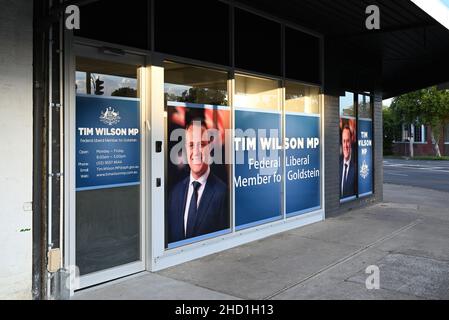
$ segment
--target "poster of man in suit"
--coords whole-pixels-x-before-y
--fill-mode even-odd
[[[356,196],[356,188],[357,168],[355,155],[356,145],[356,123],[355,119],[350,119],[342,118],[340,122],[340,138],[341,143],[340,162],[340,188],[341,192],[340,197],[342,200]]]
[[[175,130],[183,130],[183,135],[180,140],[170,141],[168,150],[169,158],[173,158],[173,148],[181,146],[183,151],[178,157],[183,160],[177,163],[169,162],[167,173],[166,231],[168,247],[178,244],[184,244],[217,234],[225,233],[230,227],[229,194],[229,169],[224,160],[226,142],[225,129],[229,128],[229,111],[222,109],[214,109],[209,106],[192,106],[174,103],[168,106],[168,134],[170,138]],[[211,129],[216,134],[210,134]],[[219,155],[212,160],[210,158]]]

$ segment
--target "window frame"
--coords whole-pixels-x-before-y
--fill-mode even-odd
[[[314,115],[320,119],[319,124],[321,146],[320,155],[320,209],[312,208],[312,211],[305,210],[304,214],[298,215],[287,215],[286,210],[286,195],[285,186],[287,173],[285,163],[283,165],[283,186],[281,194],[281,198],[282,204],[279,219],[272,221],[257,223],[247,228],[239,229],[236,225],[235,196],[235,187],[234,183],[235,171],[235,155],[234,144],[227,146],[228,150],[232,156],[233,162],[231,165],[230,176],[231,208],[230,212],[231,218],[231,232],[189,242],[187,241],[183,245],[170,248],[167,245],[164,250],[167,255],[192,249],[220,240],[233,239],[238,242],[241,236],[262,230],[266,230],[274,226],[292,222],[293,224],[313,216],[319,215],[324,221],[325,213],[325,178],[324,157],[325,151],[324,138],[325,134],[324,123],[324,97],[322,91],[322,86],[312,85],[311,84],[293,80],[287,80],[270,76],[264,76],[256,73],[242,72],[235,72],[230,68],[217,67],[216,65],[211,66],[209,63],[192,63],[191,59],[174,59],[170,55],[164,60],[176,63],[189,65],[195,67],[214,70],[222,72],[228,72],[228,107],[231,113],[231,129],[235,130],[235,114],[238,107],[235,106],[236,86],[236,75],[258,78],[265,80],[277,81],[278,85],[276,90],[279,90],[279,110],[266,110],[264,111],[275,113],[279,113],[281,117],[281,122],[282,138],[285,139],[285,126],[286,108],[285,85],[286,81],[299,85],[318,88],[319,113]],[[165,169],[164,180],[167,181],[167,170]],[[165,137],[167,137],[167,128],[165,122]],[[164,159],[164,164],[167,160],[165,152]],[[165,197],[167,197],[167,190],[164,190]],[[264,109],[254,109],[263,112]],[[165,94],[165,86],[163,90]]]
[[[351,203],[358,200],[375,196],[376,192],[375,186],[376,178],[376,170],[374,165],[376,160],[375,147],[375,116],[374,107],[375,109],[374,93],[367,92],[347,91],[346,94],[353,94],[354,98],[354,112],[355,116],[346,116],[349,118],[354,118],[357,124],[355,133],[356,137],[356,150],[355,154],[357,169],[359,168],[359,123],[360,119],[365,119],[360,117],[359,113],[360,103],[359,96],[368,96],[370,99],[371,116],[372,144],[372,189],[373,189],[371,193],[365,195],[360,193],[359,184],[359,176],[358,169],[355,181],[355,195],[350,197],[345,198],[341,198],[342,189],[341,182],[342,177],[339,174],[340,205],[347,203]],[[339,113],[340,111],[339,119],[343,119],[342,118],[341,110],[342,112],[341,106],[339,106]]]
[[[420,137],[421,137],[420,141],[414,140],[413,144],[419,145],[422,144],[428,144],[428,136],[427,131],[428,127],[424,125],[420,125],[416,126],[415,124],[408,124],[404,123],[400,126],[402,127],[401,132],[401,141],[394,141],[395,144],[409,144],[411,135],[410,132],[413,132],[413,136],[415,139],[416,135],[416,130],[418,126],[421,130],[420,131]]]

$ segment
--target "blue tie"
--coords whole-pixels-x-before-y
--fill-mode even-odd
[[[200,182],[194,181],[192,184],[194,189],[190,203],[188,214],[187,229],[186,234],[186,238],[192,238],[194,235],[194,229],[196,222],[198,207],[198,192],[201,186],[202,186]]]
[[[345,168],[343,177],[342,190],[342,195],[344,195],[346,190],[344,189],[346,185],[347,181],[348,168],[348,164],[344,164]]]

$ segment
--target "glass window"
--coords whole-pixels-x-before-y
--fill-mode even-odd
[[[320,114],[319,92],[319,88],[295,83],[287,81],[286,84],[286,100],[285,104],[286,112],[292,112],[310,114]]]
[[[370,95],[358,95],[358,123],[357,127],[358,131],[357,135],[358,151],[357,155],[358,163],[358,181],[357,188],[359,197],[367,196],[373,194],[373,183],[374,179],[373,172],[373,131],[372,108],[371,99]]]
[[[414,135],[415,142],[420,143],[424,142],[423,138],[423,126],[419,125],[415,125],[414,127],[415,137]]]
[[[358,114],[359,118],[366,119],[372,119],[372,112],[371,97],[368,95],[359,95],[358,108]]]
[[[117,97],[138,98],[138,83],[136,71],[135,69],[130,69],[128,65],[121,64],[102,61],[98,61],[79,57],[76,60],[77,64],[76,79],[76,94],[94,95],[108,97]]]
[[[427,126],[414,124],[403,124],[402,127],[402,142],[410,142],[413,133],[414,144],[415,143],[426,143],[427,141]]]
[[[286,27],[285,30],[285,44],[286,48],[285,52],[286,66],[286,77],[290,79],[296,79],[302,81],[313,83],[320,83],[321,76],[320,73],[320,39],[314,36]]]
[[[282,45],[281,34],[281,24],[267,19],[241,9],[235,9],[235,63],[237,67],[246,70],[259,72],[272,75],[281,75],[282,70],[281,49]]]
[[[229,25],[230,21],[229,16],[229,6],[221,1],[215,0],[200,0],[190,1],[168,0],[153,0],[155,13],[155,51],[171,54],[177,56],[190,58],[202,61],[207,61],[223,65],[228,65],[230,56]],[[135,2],[151,2],[149,1],[132,1]]]
[[[341,97],[340,98],[340,116],[343,117],[347,117],[347,116],[351,117],[355,117],[354,96],[354,94],[350,92],[346,92],[345,96]]]
[[[138,83],[139,67],[77,57],[76,87],[76,263],[82,276],[139,261],[141,257],[141,199],[140,188],[141,158],[140,95]]]
[[[166,233],[166,248],[171,249],[218,236],[230,232],[231,223],[229,202],[230,196],[230,185],[229,166],[226,160],[226,151],[230,148],[226,133],[230,128],[230,109],[228,108],[227,73],[219,71],[182,64],[165,62],[166,133],[166,208],[165,219]]]
[[[100,0],[98,1],[82,1],[87,4],[80,5],[82,27],[78,30],[74,31],[75,36],[128,46],[144,49],[149,49],[149,41],[150,27],[148,9],[150,1],[132,1],[125,3],[121,0]]]
[[[403,142],[407,142],[410,141],[411,135],[411,125],[409,124],[403,124],[402,127],[402,140]]]
[[[342,201],[346,201],[354,199],[357,197],[357,155],[358,151],[357,144],[357,123],[354,100],[354,94],[350,92],[346,92],[345,96],[340,98],[340,166],[339,164],[340,172],[340,190],[341,192],[340,197]]]
[[[228,106],[228,100],[227,81],[228,77],[226,72],[219,71],[171,62],[165,62],[165,91],[166,101],[205,104],[224,106]]]
[[[235,197],[235,217],[237,230],[248,228],[281,219],[283,215],[282,203],[283,173],[282,151],[277,147],[281,144],[282,136],[281,91],[278,81],[242,75],[236,75],[235,118],[235,175],[234,179]]]
[[[285,141],[289,143],[285,151],[285,171],[286,187],[285,194],[286,196],[285,209],[287,217],[295,216],[318,210],[321,206],[321,136],[320,131],[321,127],[319,89],[318,87],[307,86],[292,82],[286,82],[285,123]]]
[[[281,111],[281,96],[278,81],[244,75],[236,75],[235,80],[236,84],[235,101],[235,107],[240,108],[251,108],[276,111]]]
[[[445,129],[444,138],[445,143],[449,143],[449,125],[446,125]]]

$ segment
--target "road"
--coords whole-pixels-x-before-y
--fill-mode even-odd
[[[441,191],[449,192],[449,161],[414,161],[406,160],[386,159],[384,162],[384,183],[409,186],[419,187]]]

